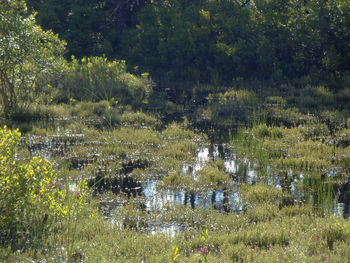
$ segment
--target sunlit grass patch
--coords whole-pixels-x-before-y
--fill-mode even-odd
[[[185,141],[181,141],[172,143],[168,143],[164,145],[160,148],[158,153],[160,158],[160,168],[164,168],[167,170],[172,171],[177,170],[177,171],[181,170],[183,165],[187,164],[191,165],[194,159],[199,148],[197,144],[191,141],[183,140]]]
[[[119,129],[111,131],[113,135],[112,139],[123,144],[130,145],[146,145],[155,147],[159,146],[161,142],[158,136],[157,132],[154,131],[149,129],[137,129],[133,127],[122,127]]]
[[[155,117],[148,114],[142,113],[144,112],[126,112],[122,114],[120,118],[120,122],[124,125],[128,126],[145,127],[155,128],[158,123],[158,121]]]
[[[281,201],[282,195],[282,191],[278,189],[273,186],[270,186],[262,184],[258,184],[254,186],[249,185],[245,184],[246,185],[241,185],[239,189],[240,195],[243,201],[251,205],[260,204],[277,204]]]
[[[162,156],[171,158],[179,160],[185,160],[189,158],[192,158],[194,154],[197,149],[196,145],[193,142],[189,141],[182,141],[171,144],[168,144],[161,148],[160,154],[162,154]]]
[[[333,249],[333,246],[336,241],[349,241],[350,239],[350,227],[349,223],[344,221],[344,219],[331,217],[326,224],[324,224],[320,230],[320,236],[325,239],[329,248],[329,249]]]
[[[273,226],[269,223],[260,223],[255,229],[251,229],[247,231],[234,233],[229,236],[229,243],[243,243],[243,244],[255,247],[256,246],[262,248],[268,248],[275,245],[289,245],[289,236],[288,231],[281,226],[277,224],[273,225]]]
[[[264,123],[254,125],[251,129],[238,133],[235,145],[237,147],[238,153],[248,157],[261,167],[274,166],[279,169],[286,170],[292,169],[301,172],[319,172],[326,173],[335,169],[346,168],[348,164],[349,156],[349,151],[347,143],[348,132],[347,129],[340,129],[334,134],[329,130],[329,126],[321,122],[312,122],[290,128],[270,126]]]
[[[205,135],[201,134],[198,134],[191,130],[182,127],[178,124],[176,123],[172,123],[166,127],[162,132],[162,136],[164,136],[164,139],[167,140],[171,141],[188,140],[194,141],[201,140],[205,139]]]
[[[195,183],[194,179],[192,175],[185,174],[181,172],[177,171],[173,171],[163,178],[161,187],[163,187],[171,189],[178,189],[193,190],[194,188]]]
[[[246,215],[251,223],[270,221],[271,220],[275,217],[279,215],[279,210],[278,206],[269,204],[264,204],[262,205],[257,205],[251,208],[248,208],[247,213],[247,215]]]
[[[302,113],[298,108],[294,107],[290,108],[276,107],[272,107],[267,109],[266,110],[267,119],[269,119],[274,123],[278,125],[283,125],[289,127],[297,126],[298,125],[312,122],[316,119],[313,115],[307,114]]]
[[[225,104],[225,103],[233,105],[242,106],[247,106],[247,105],[251,106],[256,105],[259,101],[259,99],[256,94],[252,91],[241,89],[229,89],[224,93],[220,93],[216,95],[209,94],[209,101],[215,101],[215,99],[219,100],[219,102]]]
[[[291,217],[304,215],[308,216],[312,216],[314,212],[314,210],[311,206],[307,205],[297,206],[298,205],[293,205],[291,206],[284,206],[280,211],[282,216],[286,216]]]
[[[232,183],[232,179],[230,177],[225,171],[221,170],[217,167],[211,166],[209,165],[204,167],[197,172],[198,176],[196,182],[198,188],[203,189],[209,188],[210,189],[227,189],[230,183]]]

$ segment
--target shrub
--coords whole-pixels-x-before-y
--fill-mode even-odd
[[[145,73],[142,77],[138,77],[126,72],[126,68],[125,61],[109,61],[105,58],[99,57],[83,58],[82,60],[78,60],[73,57],[72,62],[68,65],[64,79],[64,87],[62,90],[62,100],[68,100],[72,98],[78,100],[98,101],[103,100],[110,100],[124,104],[131,104],[136,107],[141,105],[147,98],[151,88],[149,81]]]
[[[48,234],[53,221],[66,216],[69,212],[69,207],[66,203],[67,200],[71,200],[69,192],[64,190],[59,182],[55,181],[55,174],[52,165],[47,161],[39,157],[34,157],[27,162],[21,162],[17,157],[17,150],[20,140],[20,132],[8,130],[5,126],[0,132],[0,186],[1,190],[0,195],[0,246],[10,246],[14,250],[21,249],[28,245],[38,247],[43,239]],[[85,193],[74,192],[74,204],[81,204]]]

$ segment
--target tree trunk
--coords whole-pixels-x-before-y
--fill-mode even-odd
[[[6,93],[3,87],[1,87],[0,90],[0,94],[3,107],[3,111],[4,111],[6,117],[8,117],[10,110],[11,112],[10,107],[11,109],[7,94]]]

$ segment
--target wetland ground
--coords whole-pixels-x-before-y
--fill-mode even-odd
[[[79,182],[84,181],[87,186],[83,205],[71,208],[63,219],[50,221],[50,232],[40,243],[39,248],[28,244],[17,249],[1,248],[1,259],[10,262],[279,262],[343,262],[349,260],[350,224],[348,220],[350,200],[349,168],[350,162],[350,141],[349,116],[343,112],[321,111],[312,113],[288,107],[281,97],[267,97],[261,107],[262,111],[258,114],[255,108],[248,106],[258,103],[253,92],[234,91],[209,98],[207,104],[194,111],[182,108],[166,112],[155,111],[141,112],[103,102],[95,103],[78,102],[73,105],[57,105],[46,109],[54,117],[28,123],[6,123],[12,128],[19,128],[22,133],[18,153],[20,159],[27,160],[37,155],[49,160],[54,165],[56,182],[62,189],[80,194]],[[176,114],[176,120],[168,120]]]

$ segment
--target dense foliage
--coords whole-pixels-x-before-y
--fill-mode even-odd
[[[50,233],[49,230],[52,226],[53,222],[68,215],[72,207],[68,205],[69,194],[60,182],[58,182],[52,166],[48,161],[38,157],[34,157],[25,163],[19,160],[17,155],[20,142],[20,133],[17,131],[11,131],[5,127],[0,130],[0,186],[1,190],[0,195],[0,247],[5,247],[10,246],[14,250],[32,246],[40,246],[41,241]],[[80,206],[83,199],[83,193],[72,201]]]
[[[150,72],[155,79],[171,81],[176,80],[217,84],[232,84],[241,79],[257,79],[279,84],[298,80],[296,84],[317,84],[323,82],[335,88],[349,79],[348,75],[350,62],[349,34],[350,20],[350,3],[345,0],[327,1],[311,0],[307,1],[301,0],[268,1],[264,0],[193,0],[140,1],[136,8],[135,1],[123,1],[119,4],[130,11],[121,15],[115,1],[32,1],[26,1],[38,11],[38,20],[44,28],[52,28],[68,41],[69,52],[80,57],[93,54],[105,54],[109,57],[121,57],[127,60],[130,65],[137,66],[144,72]]]
[[[5,114],[9,115],[19,107],[25,108],[36,99],[41,87],[37,85],[37,80],[45,75],[50,75],[50,70],[55,64],[60,63],[60,56],[63,52],[64,48],[64,43],[58,39],[58,37],[49,31],[43,31],[40,26],[36,25],[34,15],[26,15],[26,6],[24,1],[2,0],[0,2],[1,7],[0,12],[0,97]]]
[[[59,34],[61,38],[67,41],[67,57],[74,55],[79,58],[86,56],[100,56],[104,54],[111,58],[115,58],[118,53],[120,36],[123,29],[130,26],[135,25],[136,21],[135,15],[137,10],[144,5],[145,0],[78,0],[48,0],[44,1],[40,0],[27,0],[28,7],[38,12],[37,19],[40,25],[46,30],[50,29]]]
[[[317,82],[319,77],[323,80],[340,80],[349,70],[349,19],[350,5],[348,1],[242,1],[220,0],[214,1],[198,0],[194,1],[172,0],[156,1],[142,9],[138,15],[139,23],[135,29],[131,29],[124,35],[127,58],[129,62],[140,65],[155,75],[173,79],[177,78],[194,80],[202,82],[223,83],[231,83],[240,78],[249,79],[272,80],[276,82],[288,82],[293,79],[310,78],[312,82]]]
[[[66,64],[62,69],[63,74],[60,82],[58,86],[60,85],[58,99],[65,102],[69,100],[80,100],[97,101],[104,100],[113,101],[124,105],[128,103],[138,108],[144,101],[145,103],[151,89],[151,84],[146,73],[139,77],[131,74],[126,71],[125,61],[109,61],[105,58],[99,57],[84,58],[80,60],[73,57],[71,62]]]

